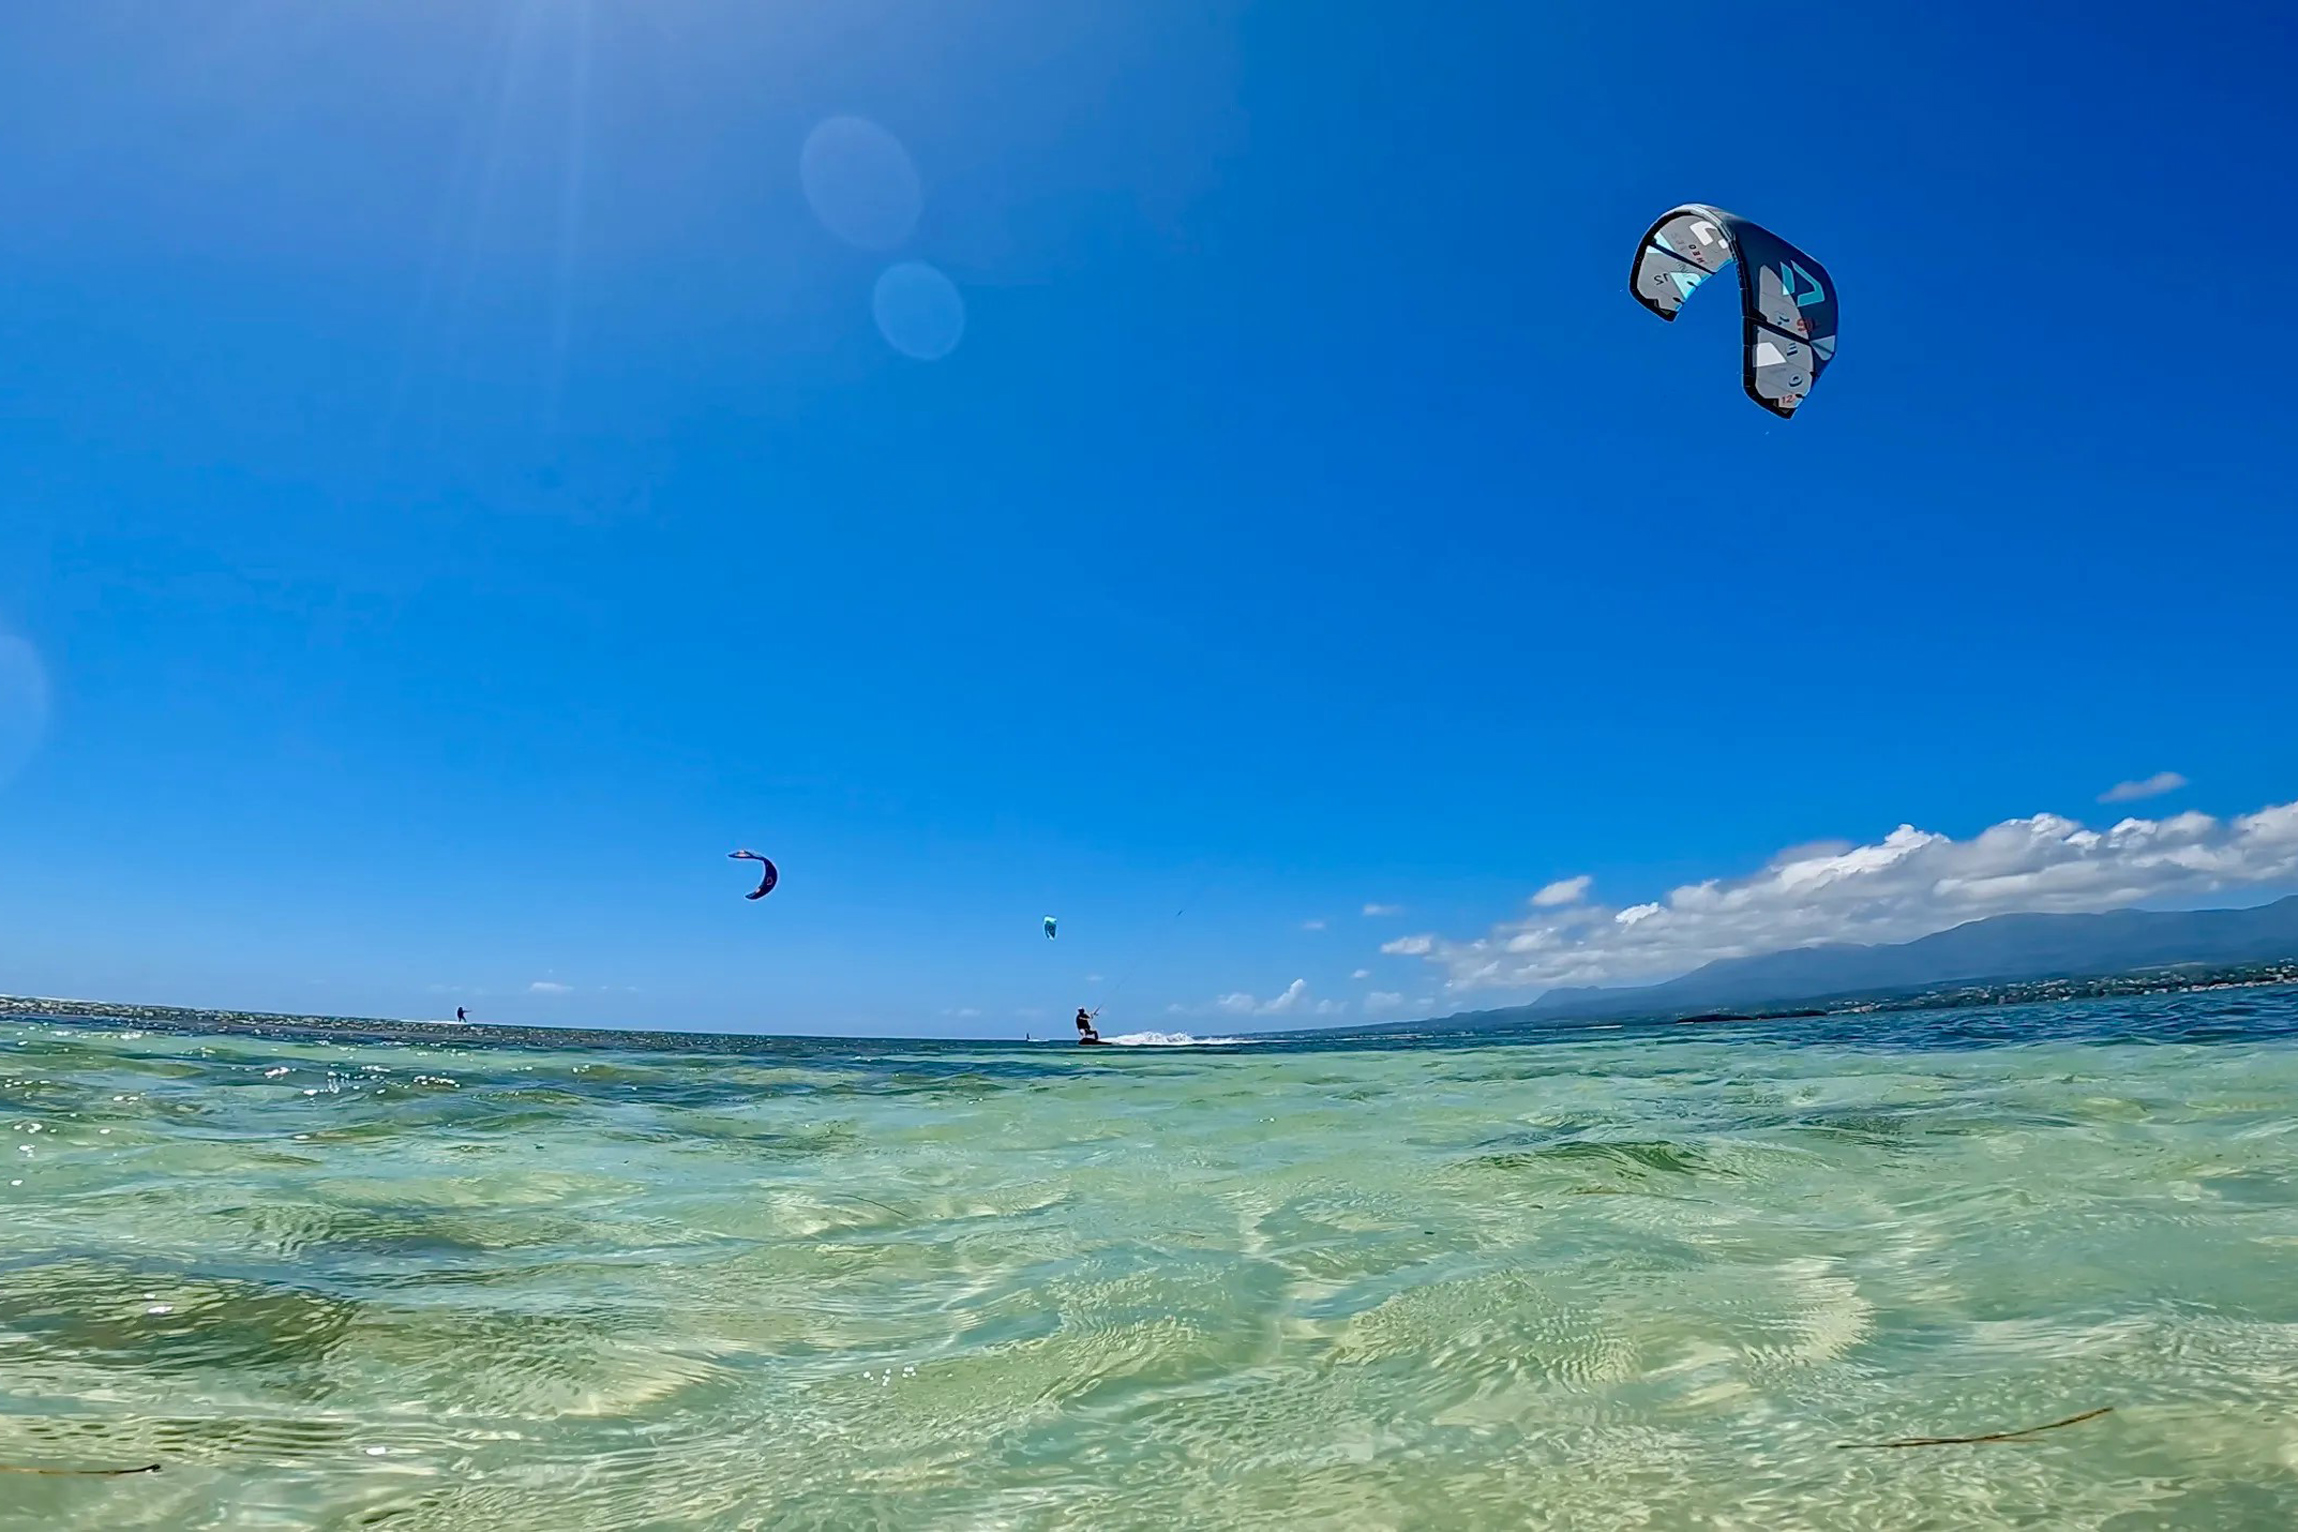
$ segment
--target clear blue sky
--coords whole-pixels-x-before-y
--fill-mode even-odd
[[[2099,821],[2102,787],[2167,768],[2193,779],[2183,804],[2226,814],[2298,796],[2292,319],[2278,275],[2295,246],[2291,8],[2227,4],[2199,27],[2141,5],[1490,6],[486,0],[77,4],[0,8],[0,630],[19,642],[0,696],[0,990],[377,1014],[760,1029],[1013,1034],[1114,988],[1120,1030],[1223,993],[1426,986],[1378,943],[1407,929],[1479,932],[1550,880],[1584,873],[1624,902],[1824,836],[1871,842],[1904,820],[1953,835],[2045,808]],[[1733,306],[1720,288],[1662,327],[1623,290],[1637,235],[1679,200],[1710,200],[1772,225],[1825,260],[1844,294],[1842,359],[1792,424],[1740,395]],[[906,147],[923,205],[893,249],[858,249],[817,217],[799,170],[809,130],[838,114],[879,123]],[[901,355],[872,319],[879,274],[911,260],[945,272],[964,299],[963,339],[939,361]],[[783,889],[752,906],[735,845],[778,857]]]

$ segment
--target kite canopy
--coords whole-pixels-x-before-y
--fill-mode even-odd
[[[1638,250],[1631,279],[1631,294],[1650,311],[1671,322],[1698,284],[1738,259],[1744,330],[1743,386],[1754,401],[1783,418],[1791,417],[1835,355],[1837,336],[1837,299],[1831,278],[1816,260],[1765,228],[1709,205],[1685,204],[1667,212],[1647,231]]]
[[[745,849],[729,852],[729,859],[752,860],[761,864],[761,880],[757,889],[746,895],[746,899],[755,900],[762,899],[772,892],[778,881],[778,869],[771,860],[753,851]]]
[[[1057,917],[1049,916],[1044,917],[1043,928],[1045,936],[1050,940],[1056,938]]]

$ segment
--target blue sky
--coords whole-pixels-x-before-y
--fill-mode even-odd
[[[2285,6],[2223,7],[2207,31],[2135,6],[1721,8],[1256,6],[360,0],[160,7],[88,1],[0,13],[0,990],[376,1014],[803,1031],[1011,1034],[1107,996],[1118,1029],[1240,1017],[1302,981],[1283,1018],[1524,999],[1537,987],[1445,992],[1443,955],[1574,876],[1620,910],[1818,840],[1874,847],[1903,822],[1962,842],[2015,815],[2113,822],[2100,791],[2166,769],[2191,781],[2156,807],[2219,816],[2189,839],[2242,838],[2231,816],[2298,798],[2289,308],[2259,278],[2298,237],[2285,187],[2298,27]],[[1766,221],[1825,260],[1843,292],[1842,357],[1798,420],[1778,423],[1739,394],[1732,304],[1719,288],[1662,327],[1623,291],[1636,236],[1667,205],[1696,198]],[[925,309],[927,361],[890,345],[872,295],[905,262],[945,275],[964,315]],[[801,177],[808,134],[840,116],[876,123],[905,150],[917,194],[865,152]],[[783,889],[752,906],[735,845],[776,855]]]

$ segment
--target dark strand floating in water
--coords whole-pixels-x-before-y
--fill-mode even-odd
[[[2098,1418],[2113,1411],[2113,1406],[2098,1408],[2039,1426],[2008,1431],[1956,1437],[1926,1437],[1871,1443],[1838,1443],[1839,1450],[1856,1450],[1998,1443],[2022,1441],[2039,1433],[2058,1429]]]

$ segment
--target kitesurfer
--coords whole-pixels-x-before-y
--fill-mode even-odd
[[[467,1012],[466,1007],[458,1006],[456,1016],[458,1023],[462,1023],[467,1022]]]
[[[1085,1009],[1081,1008],[1076,1013],[1075,1024],[1080,1035],[1079,1040],[1080,1044],[1098,1043],[1102,1041],[1094,1027],[1092,1017]]]

